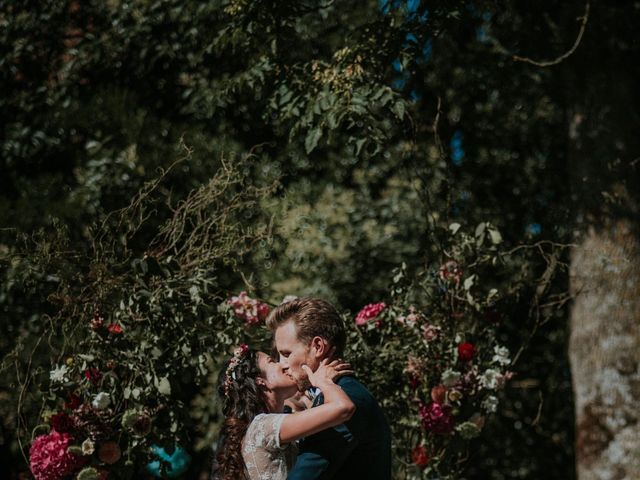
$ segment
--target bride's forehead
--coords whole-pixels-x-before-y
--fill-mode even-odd
[[[257,354],[258,365],[261,366],[265,365],[268,361],[270,357],[269,355],[261,351],[260,350]]]

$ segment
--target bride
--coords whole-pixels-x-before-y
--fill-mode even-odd
[[[283,412],[285,400],[295,395],[298,389],[294,379],[285,373],[282,366],[265,353],[253,350],[246,345],[241,345],[236,350],[219,377],[218,391],[221,397],[225,417],[218,446],[213,474],[213,479],[220,480],[285,480],[288,472],[295,462],[296,450],[295,441],[301,438],[345,422],[350,419],[356,409],[350,398],[333,381],[343,375],[353,374],[348,364],[336,359],[330,362],[325,359],[314,373],[306,366],[302,367],[307,374],[312,386],[320,389],[324,397],[324,404],[310,409],[287,414]]]

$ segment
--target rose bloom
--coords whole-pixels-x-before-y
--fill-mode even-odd
[[[425,340],[430,341],[434,340],[438,335],[441,328],[433,325],[423,325],[422,328],[422,333]]]
[[[411,456],[413,463],[421,468],[426,467],[429,461],[429,458],[426,452],[425,446],[418,445],[413,448],[411,452]]]
[[[116,442],[110,441],[101,445],[98,451],[98,456],[101,461],[108,464],[113,464],[117,462],[121,457],[121,450],[119,446]]]
[[[364,325],[371,320],[375,319],[384,308],[386,308],[386,304],[383,302],[375,303],[369,304],[363,307],[357,315],[355,319],[356,325],[360,326]]]
[[[472,343],[466,342],[458,345],[457,350],[458,348],[458,356],[461,361],[468,361],[472,360],[475,354],[475,347]]]
[[[36,480],[60,480],[71,475],[75,471],[82,467],[85,461],[82,457],[74,455],[67,450],[71,443],[71,438],[69,434],[65,433],[60,433],[54,430],[47,435],[43,435],[36,437],[30,448],[30,468]]]
[[[446,435],[452,432],[454,428],[454,420],[451,414],[451,407],[447,405],[442,405],[436,402],[432,402],[426,405],[421,405],[419,409],[420,410],[421,422],[423,427],[426,431],[441,435]]]
[[[433,387],[431,391],[431,397],[434,402],[441,404],[445,403],[445,402],[447,395],[447,388],[443,385],[439,385],[434,387]]]
[[[252,326],[257,324],[261,321],[265,320],[269,313],[269,306],[265,303],[259,302],[258,300],[250,298],[245,291],[241,291],[238,296],[232,296],[232,298],[228,300],[228,304],[232,307],[236,317],[244,321],[246,326]]]

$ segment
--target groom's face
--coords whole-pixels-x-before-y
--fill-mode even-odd
[[[279,356],[279,360],[286,374],[290,376],[296,383],[301,392],[310,386],[308,378],[301,366],[306,364],[314,372],[317,368],[319,363],[311,348],[311,343],[307,344],[299,339],[296,326],[293,321],[288,321],[277,328],[274,333],[276,346]]]

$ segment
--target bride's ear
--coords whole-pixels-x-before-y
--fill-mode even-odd
[[[256,378],[256,384],[260,387],[267,387],[267,383],[265,379],[259,376],[257,377]]]

